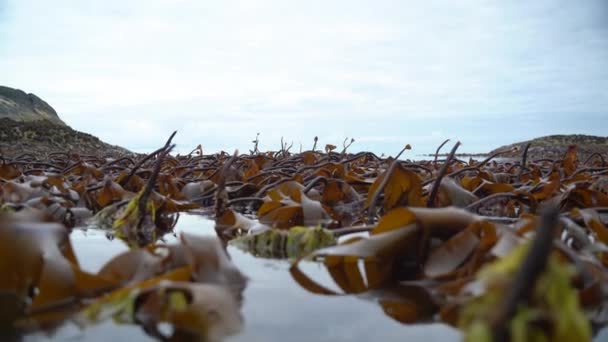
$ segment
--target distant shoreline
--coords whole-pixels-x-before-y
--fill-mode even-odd
[[[458,157],[485,157],[490,156],[490,153],[456,153],[455,156]],[[422,154],[416,156],[429,157],[434,157],[436,153],[430,153],[428,154]],[[436,155],[439,157],[446,157],[450,154],[448,153],[440,153]]]

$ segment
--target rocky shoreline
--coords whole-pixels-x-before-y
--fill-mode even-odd
[[[595,136],[575,134],[570,135],[553,135],[540,137],[533,139],[503,146],[486,153],[458,153],[454,156],[461,157],[484,158],[500,152],[500,158],[520,158],[527,145],[530,144],[528,151],[528,159],[554,159],[563,157],[570,146],[576,145],[579,159],[585,159],[598,154],[604,158],[608,158],[608,137]],[[450,153],[440,153],[437,157],[445,157]],[[436,154],[426,154],[425,157],[434,157]]]
[[[3,117],[0,121],[0,156],[12,158],[25,153],[30,154],[36,157],[47,157],[50,153],[59,152],[74,153],[82,155],[96,155],[117,157],[132,153],[130,151],[121,147],[107,144],[96,137],[92,135],[74,130],[68,126],[60,125],[47,121],[17,122]]]

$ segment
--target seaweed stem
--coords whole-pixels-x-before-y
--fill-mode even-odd
[[[435,206],[435,199],[437,195],[441,181],[446,173],[449,166],[457,150],[461,143],[458,141],[454,146],[451,151],[448,157],[445,161],[440,171],[433,184],[427,203],[427,207],[431,208]]]

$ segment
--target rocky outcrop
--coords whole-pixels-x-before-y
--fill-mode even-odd
[[[123,148],[105,143],[96,137],[92,135],[74,130],[63,122],[52,107],[34,94],[29,94],[16,89],[0,86],[0,156],[7,157],[12,157],[26,153],[41,157],[54,152],[60,152],[75,153],[83,155],[119,156],[132,153]]]
[[[120,156],[132,153],[123,148],[105,143],[96,137],[92,135],[74,130],[66,125],[59,125],[46,121],[17,122],[3,117],[0,121],[0,156],[14,157],[25,153],[32,154],[39,157],[43,157],[54,152],[59,152],[76,153],[82,155],[109,156]]]
[[[517,146],[517,151],[503,155],[503,157],[515,157],[520,156],[527,143],[532,143],[528,151],[528,155],[534,158],[561,158],[570,145],[576,145],[579,155],[583,156],[587,156],[595,153],[599,153],[605,156],[608,155],[608,137],[593,136],[587,135],[574,134],[570,135],[553,135],[541,137],[530,140],[503,146],[490,152],[490,154],[500,151],[510,150]]]
[[[65,125],[56,112],[50,105],[35,95],[26,93],[21,90],[0,86],[0,118],[6,118],[18,122],[47,121],[59,125]]]

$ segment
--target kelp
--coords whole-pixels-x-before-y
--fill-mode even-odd
[[[181,234],[180,243],[168,245],[158,244],[128,251],[115,257],[94,274],[82,270],[72,249],[66,227],[56,223],[45,222],[38,213],[24,211],[14,214],[2,214],[0,231],[1,255],[0,270],[4,275],[0,284],[0,326],[12,326],[27,330],[52,327],[66,319],[76,320],[81,325],[92,324],[111,317],[119,324],[141,324],[145,331],[155,336],[157,332],[150,329],[163,322],[171,323],[177,336],[191,336],[216,340],[240,330],[241,322],[239,307],[247,279],[231,262],[218,239]],[[20,260],[20,265],[15,265],[14,260]]]
[[[571,279],[576,271],[568,264],[561,261],[557,255],[552,255],[544,272],[536,282],[532,292],[529,305],[523,305],[517,308],[513,316],[508,323],[508,332],[511,340],[519,342],[528,341],[586,341],[591,339],[591,326],[581,308],[577,292],[571,285]],[[465,333],[465,341],[492,341],[493,332],[491,319],[496,316],[497,308],[501,306],[506,292],[513,286],[512,282],[514,274],[522,263],[525,253],[529,251],[530,243],[517,247],[503,258],[484,267],[477,273],[477,279],[485,288],[485,293],[470,300],[463,309],[458,325]]]
[[[319,227],[312,228],[300,226],[296,226],[287,230],[269,229],[256,233],[243,235],[231,240],[229,244],[251,253],[256,256],[264,258],[297,258],[310,253],[318,249],[336,244],[336,238],[332,231]]]
[[[2,275],[0,282],[0,296],[2,304],[0,308],[0,325],[10,325],[37,313],[54,309],[62,309],[66,303],[72,303],[78,299],[93,297],[116,286],[116,282],[112,279],[91,274],[80,269],[79,265],[70,243],[67,229],[61,224],[46,221],[39,212],[22,211],[18,213],[0,213],[0,271]]]
[[[120,280],[124,286],[106,294],[84,308],[76,319],[85,324],[97,323],[110,317],[116,324],[140,324],[151,335],[162,339],[199,338],[215,341],[240,331],[242,324],[240,313],[240,304],[247,279],[231,262],[217,239],[182,234],[178,245],[160,245],[126,252],[109,261],[99,272],[100,275]],[[161,323],[172,324],[174,336],[165,336],[155,328]]]
[[[529,159],[526,146],[520,159],[496,159],[500,152],[481,161],[456,159],[457,142],[444,160],[438,160],[439,147],[433,161],[406,161],[400,156],[412,147],[408,145],[394,157],[379,157],[370,152],[347,153],[354,139],[345,139],[340,154],[335,145],[327,144],[322,152],[317,149],[317,138],[311,150],[292,153],[290,144],[282,140],[279,151],[259,152],[259,134],[249,154],[205,154],[201,144],[186,155],[171,155],[173,134],[161,148],[147,155],[134,155],[117,159],[61,153],[42,158],[27,156],[4,158],[0,164],[0,264],[6,277],[0,281],[1,325],[13,329],[41,329],[72,319],[84,327],[111,318],[118,324],[138,324],[150,335],[163,340],[203,337],[218,340],[241,329],[240,304],[246,278],[231,262],[225,250],[227,245],[242,248],[257,257],[290,259],[292,278],[305,289],[315,294],[352,296],[377,303],[385,314],[402,323],[439,321],[458,327],[472,340],[590,339],[589,322],[599,328],[608,322],[604,315],[608,257],[608,170],[600,154],[580,163],[575,145],[559,160]],[[542,207],[555,207],[554,230],[548,240],[548,265],[527,274],[526,293],[533,293],[505,318],[486,321],[501,308],[503,294],[512,287],[511,276],[527,266],[522,255],[536,249],[530,246],[544,221],[538,216]],[[82,271],[70,245],[69,235],[73,228],[105,230],[108,237],[122,239],[131,249],[113,258],[97,273]],[[188,211],[213,216],[218,240],[183,234],[177,244],[163,244],[163,235],[172,233],[180,213]],[[338,289],[332,288],[305,274],[303,264],[312,261],[322,264]],[[171,334],[157,328],[163,322],[175,328]],[[18,268],[12,260],[23,260]],[[496,337],[495,331],[509,332]]]

